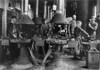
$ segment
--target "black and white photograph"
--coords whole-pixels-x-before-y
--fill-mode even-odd
[[[0,0],[0,70],[100,70],[100,0]]]

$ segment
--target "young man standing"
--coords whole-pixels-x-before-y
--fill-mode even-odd
[[[95,21],[95,17],[93,15],[92,18],[91,18],[89,23],[87,27],[88,27],[87,31],[91,37],[91,39],[95,40],[96,38],[96,31],[98,27],[98,23],[96,22]]]
[[[74,30],[76,26],[76,15],[73,15],[72,20],[70,23],[70,31],[72,37],[74,34]]]

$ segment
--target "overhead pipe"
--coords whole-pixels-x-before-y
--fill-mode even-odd
[[[54,15],[52,10],[50,9],[49,8],[50,12],[50,21]]]
[[[4,8],[2,16],[2,34],[3,38],[7,37],[7,32],[6,34],[7,28],[7,12],[8,4],[8,0],[4,0]]]
[[[57,4],[57,12],[63,13],[64,15],[65,7],[65,0],[56,0]]]
[[[30,3],[28,6],[28,15],[32,20],[34,18],[34,14],[32,10]]]
[[[47,17],[47,1],[44,1],[44,19],[48,18]]]
[[[53,16],[53,13],[52,8],[51,10],[49,5],[47,8],[47,18],[49,22],[51,20]]]
[[[25,0],[25,13],[28,14],[28,9],[29,5],[28,7],[29,3],[28,5],[29,0]]]
[[[51,20],[50,19],[50,6],[48,6],[47,9],[47,19]]]
[[[97,14],[100,14],[100,0],[97,0],[97,5],[95,6],[97,6],[96,8],[97,12],[96,10]]]
[[[37,24],[41,25],[42,23],[41,17],[40,19],[38,12],[39,14],[39,0],[36,0],[36,9],[35,16],[33,20],[35,24]]]
[[[39,0],[36,0],[36,17],[38,17],[39,5]]]
[[[97,1],[95,0],[93,0],[92,5],[93,5],[92,10],[92,17],[93,15],[96,19],[97,9]]]
[[[97,13],[96,8],[98,7],[94,6],[93,9],[93,16],[96,18]]]
[[[23,14],[24,10],[24,0],[21,0],[21,11]]]
[[[21,0],[21,9],[22,13],[27,14],[28,10],[28,4],[29,0]]]

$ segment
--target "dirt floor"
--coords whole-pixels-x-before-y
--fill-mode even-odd
[[[62,54],[64,55],[58,55],[56,59],[53,61],[49,63],[44,66],[40,65],[36,66],[36,65],[29,64],[22,66],[24,65],[15,66],[14,68],[14,64],[12,64],[10,65],[11,62],[7,62],[4,64],[0,65],[0,70],[100,70],[100,69],[87,69],[86,66],[86,61],[82,60],[79,60],[73,59],[73,56],[70,56],[66,54]]]

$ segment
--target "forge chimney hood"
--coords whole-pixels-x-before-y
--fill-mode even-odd
[[[52,23],[61,24],[68,24],[68,21],[67,20],[64,12],[65,8],[65,0],[56,0],[57,4],[57,9],[55,13],[50,22]]]
[[[20,16],[15,24],[35,24],[30,18],[29,16],[24,14],[25,15],[22,15]]]
[[[65,14],[59,13],[55,13],[55,14],[51,21],[50,20],[51,23],[62,24],[68,24],[68,22],[65,16],[63,15]]]

